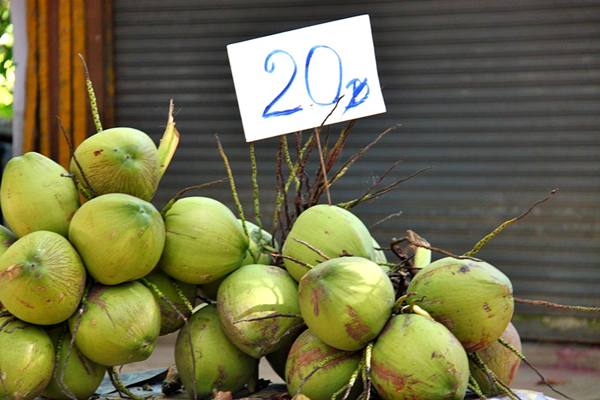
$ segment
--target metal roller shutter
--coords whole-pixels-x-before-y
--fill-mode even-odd
[[[600,306],[600,2],[579,0],[333,1],[226,0],[119,0],[114,3],[114,30],[116,74],[116,119],[119,125],[135,126],[158,138],[162,132],[170,96],[176,100],[178,126],[183,135],[180,149],[156,199],[160,205],[180,188],[222,177],[225,172],[216,150],[213,134],[218,132],[232,160],[243,199],[250,213],[249,165],[225,49],[229,43],[363,13],[371,15],[381,81],[388,113],[360,121],[352,134],[346,155],[363,145],[386,127],[399,123],[403,125],[368,154],[334,190],[334,201],[348,200],[360,194],[394,159],[404,160],[396,175],[407,175],[420,168],[434,166],[430,172],[408,182],[388,197],[355,210],[368,224],[401,209],[402,216],[377,227],[373,234],[383,242],[411,227],[436,245],[460,254],[500,222],[520,213],[556,186],[561,193],[491,243],[480,255],[499,267],[512,278],[518,296],[568,303]],[[600,343],[600,323],[586,315],[519,306],[518,327],[526,338],[569,340]],[[273,197],[273,161],[277,139],[258,144],[259,166],[266,212]],[[231,205],[226,184],[205,192]]]

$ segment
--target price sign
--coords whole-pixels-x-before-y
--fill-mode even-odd
[[[327,115],[337,106],[325,123],[330,124],[386,112],[378,77],[369,16],[363,15],[233,44],[227,46],[228,54],[245,135],[248,142],[320,126]]]

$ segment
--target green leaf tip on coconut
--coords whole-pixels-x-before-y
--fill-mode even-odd
[[[32,232],[42,230],[53,231],[66,237],[71,218],[79,206],[79,195],[76,187],[72,179],[68,177],[68,173],[62,166],[50,159],[36,152],[30,152],[20,156],[14,157],[9,161],[4,169],[0,191],[0,200],[5,221],[14,233],[20,237]]]

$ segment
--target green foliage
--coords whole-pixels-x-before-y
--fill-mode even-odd
[[[0,0],[0,118],[10,119],[12,116],[13,94],[13,90],[15,78],[15,66],[13,58],[13,45],[14,41],[13,34],[13,26],[10,19],[10,9],[8,0]]]

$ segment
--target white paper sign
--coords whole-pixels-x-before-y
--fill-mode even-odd
[[[384,100],[381,92],[377,70],[369,16],[363,15],[228,45],[227,49],[246,139],[248,142],[320,126],[339,100],[339,104],[326,123],[330,124],[386,112]]]

